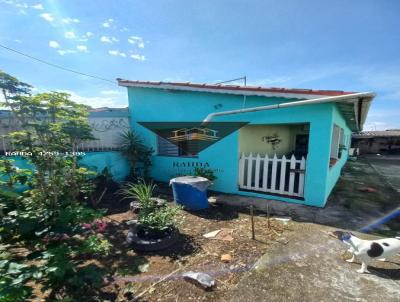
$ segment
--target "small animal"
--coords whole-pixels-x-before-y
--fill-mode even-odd
[[[354,262],[356,256],[361,262],[361,269],[356,272],[363,273],[369,272],[367,266],[373,259],[377,260],[384,261],[388,258],[397,254],[400,253],[400,237],[390,238],[375,240],[364,240],[359,238],[355,236],[349,232],[335,231],[334,233],[338,239],[342,241],[346,244],[350,246],[348,252],[352,253],[352,258],[345,261]]]

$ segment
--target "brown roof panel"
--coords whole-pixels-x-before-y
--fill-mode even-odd
[[[253,86],[224,85],[218,84],[210,84],[202,83],[204,84],[185,82],[161,82],[149,81],[127,80],[118,78],[117,81],[122,86],[129,86],[129,84],[142,85],[161,86],[166,85],[171,86],[193,88],[208,89],[223,90],[255,92],[267,92],[284,93],[316,95],[332,96],[336,96],[350,94],[355,92],[349,92],[337,90],[316,90],[310,89],[288,88],[267,87]]]

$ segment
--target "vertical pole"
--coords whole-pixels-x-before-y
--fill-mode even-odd
[[[255,236],[254,221],[254,207],[252,204],[250,207],[251,222],[252,234],[252,240],[255,240]]]

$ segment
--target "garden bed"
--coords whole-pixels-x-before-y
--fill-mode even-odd
[[[267,250],[269,245],[277,239],[282,239],[286,226],[277,221],[271,220],[269,229],[266,216],[255,216],[256,240],[251,240],[251,229],[250,216],[246,213],[240,212],[239,209],[216,205],[209,209],[194,213],[181,211],[178,227],[181,235],[176,245],[159,252],[143,253],[136,252],[125,244],[125,239],[129,228],[126,223],[131,219],[135,219],[135,215],[129,211],[107,216],[106,220],[110,222],[106,237],[113,243],[115,252],[101,264],[109,269],[112,276],[111,281],[103,290],[112,301],[126,301],[130,298],[139,295],[145,301],[213,301],[217,299],[238,282],[243,273],[250,270],[259,257]],[[206,291],[183,279],[180,274],[188,271],[203,272],[212,276],[216,281],[216,286],[210,291]],[[204,234],[222,228],[233,228],[233,240],[227,241],[203,238]],[[227,262],[221,261],[221,256],[228,253],[232,259]],[[155,283],[157,283],[154,287],[150,287]]]

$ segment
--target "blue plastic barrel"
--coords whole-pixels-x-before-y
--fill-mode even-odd
[[[207,179],[202,177],[188,176],[184,176],[171,179],[170,184],[172,185],[173,193],[174,198],[175,202],[181,205],[185,208],[191,210],[199,210],[204,209],[209,207],[207,195],[207,188],[211,183]]]

